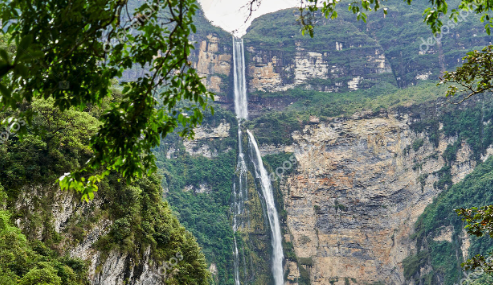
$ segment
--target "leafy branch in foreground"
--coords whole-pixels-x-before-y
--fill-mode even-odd
[[[493,85],[492,81],[493,77],[493,45],[489,45],[481,51],[474,50],[468,53],[463,59],[465,63],[452,72],[445,72],[439,84],[452,83],[456,83],[449,86],[446,95],[449,96],[453,96],[459,93],[466,93],[459,102],[453,104],[459,104],[477,94],[478,94],[493,90]]]
[[[430,7],[426,8],[423,12],[424,21],[431,29],[434,34],[440,33],[443,26],[444,16],[448,14],[448,20],[457,23],[462,16],[461,11],[471,11],[481,16],[481,22],[485,22],[485,29],[488,34],[493,26],[493,17],[488,16],[488,12],[493,11],[493,6],[490,0],[462,0],[456,9],[449,10],[447,0],[429,0]],[[298,20],[302,28],[301,31],[303,35],[307,33],[312,37],[314,36],[314,30],[316,23],[316,17],[315,13],[320,11],[324,17],[334,19],[338,17],[337,8],[341,1],[339,0],[307,0],[301,2],[299,9],[300,13]],[[356,15],[357,20],[367,21],[368,16],[365,12],[383,10],[384,15],[388,14],[388,9],[383,6],[386,1],[378,0],[353,0],[348,3],[348,10]],[[259,5],[262,0],[251,0],[250,6]],[[404,0],[408,5],[412,4],[413,0]]]
[[[488,235],[493,239],[493,205],[490,205],[479,208],[474,207],[469,209],[461,208],[455,210],[459,216],[462,216],[462,220],[466,222],[465,228],[468,234],[480,237]],[[480,267],[485,272],[489,273],[493,273],[493,255],[487,259],[482,255],[477,255],[472,258],[468,260],[461,265],[467,270],[475,270]]]
[[[213,94],[208,92],[188,59],[193,46],[188,39],[190,34],[196,30],[192,19],[198,7],[195,0],[149,0],[137,7],[125,0],[110,1],[90,0],[65,1],[61,0],[12,1],[1,0],[0,9],[2,23],[7,23],[2,32],[9,36],[11,42],[16,43],[16,50],[12,56],[5,50],[0,50],[0,110],[17,110],[30,122],[34,114],[30,106],[34,98],[53,99],[53,106],[62,111],[75,107],[81,110],[93,106],[101,107],[104,99],[111,96],[111,81],[122,76],[124,70],[139,66],[148,70],[145,74],[130,82],[120,82],[123,89],[123,97],[106,108],[100,117],[101,125],[97,134],[91,138],[92,158],[79,170],[60,177],[61,189],[70,188],[82,192],[84,199],[92,198],[99,182],[112,171],[117,171],[128,182],[155,171],[154,158],[150,150],[160,144],[160,139],[181,126],[180,136],[193,136],[193,127],[201,123],[209,99],[213,99]]]

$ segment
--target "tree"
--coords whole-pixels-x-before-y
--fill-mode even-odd
[[[466,229],[468,234],[480,237],[488,235],[493,239],[493,204],[488,206],[480,207],[479,209],[475,207],[468,209],[461,208],[456,210],[457,214],[463,217],[463,219],[466,223]],[[493,257],[486,258],[482,255],[477,255],[472,258],[466,261],[463,265],[464,268],[474,270],[480,269],[488,273],[493,273]]]
[[[92,198],[99,182],[112,171],[117,171],[128,182],[155,171],[154,158],[150,150],[159,144],[161,138],[178,128],[181,136],[193,136],[193,128],[202,121],[202,113],[208,106],[207,101],[213,98],[213,94],[208,92],[188,59],[192,45],[188,36],[195,31],[193,17],[198,7],[195,0],[148,0],[142,3],[119,0],[104,1],[96,0],[34,0],[1,0],[0,5],[0,17],[7,46],[14,44],[14,49],[0,49],[0,109],[4,112],[11,110],[19,112],[19,117],[3,121],[11,126],[24,119],[31,123],[34,114],[30,104],[35,99],[52,99],[55,107],[62,111],[74,108],[82,110],[92,107],[101,107],[105,99],[111,98],[112,81],[122,76],[124,70],[139,67],[149,69],[144,75],[130,82],[120,82],[122,97],[110,103],[99,118],[101,125],[97,133],[91,140],[92,157],[82,168],[59,178],[63,189],[72,188],[83,193],[85,199]]]

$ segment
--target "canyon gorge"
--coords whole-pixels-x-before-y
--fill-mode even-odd
[[[460,104],[455,104],[460,98],[445,96],[447,86],[438,84],[441,76],[461,64],[467,52],[491,44],[493,37],[486,34],[478,16],[470,14],[443,35],[441,42],[421,49],[422,40],[432,36],[421,15],[427,3],[388,3],[388,13],[369,13],[367,21],[358,21],[352,13],[342,8],[337,19],[327,19],[316,13],[315,37],[300,34],[299,9],[289,8],[255,18],[241,39],[211,24],[199,8],[194,18],[196,30],[189,38],[195,49],[190,50],[189,61],[215,99],[209,103],[215,111],[205,110],[202,124],[194,129],[194,139],[184,138],[176,132],[168,134],[153,151],[157,172],[128,184],[114,173],[101,182],[93,200],[82,203],[80,193],[61,191],[54,181],[69,169],[79,166],[90,157],[89,139],[97,133],[99,110],[92,106],[62,116],[46,104],[36,103],[32,107],[44,115],[47,122],[35,118],[33,122],[57,135],[58,129],[69,131],[47,139],[28,138],[27,142],[0,145],[0,234],[8,228],[13,247],[39,261],[35,267],[48,275],[61,268],[67,272],[63,284],[80,284],[84,270],[87,278],[84,284],[101,285],[121,284],[314,285],[384,284],[395,285],[458,285],[464,274],[461,264],[470,258],[493,250],[493,239],[469,236],[454,209],[493,204],[493,100],[490,93],[480,94]],[[147,72],[145,66],[124,72],[121,80],[129,80]],[[493,277],[483,275],[468,283],[475,285],[493,284]]]

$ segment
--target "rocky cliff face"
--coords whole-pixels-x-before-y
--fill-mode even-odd
[[[228,82],[223,82],[229,76],[232,66],[232,57],[231,52],[228,51],[227,47],[222,46],[220,51],[220,41],[218,37],[213,34],[208,34],[206,38],[200,41],[198,51],[198,55],[196,60],[194,66],[200,76],[204,78],[204,83],[212,93],[223,93],[227,91],[226,87],[225,87]]]
[[[116,249],[107,253],[97,250],[94,246],[96,242],[110,231],[113,221],[107,218],[98,218],[99,212],[94,209],[100,209],[105,201],[99,197],[87,203],[80,200],[80,196],[69,192],[64,192],[55,187],[37,186],[39,187],[26,187],[18,198],[15,207],[17,213],[23,213],[20,218],[15,219],[15,224],[26,232],[31,239],[46,240],[51,235],[57,235],[61,241],[57,246],[57,250],[68,255],[73,258],[78,258],[88,262],[88,279],[91,285],[122,284],[132,284],[136,285],[153,284],[165,284],[166,279],[162,269],[158,268],[158,264],[152,260],[150,247],[144,249],[141,260],[137,260],[129,254]],[[88,221],[92,222],[78,238],[74,238],[74,224],[83,223],[87,225]],[[40,223],[40,215],[42,220],[47,217],[51,218],[48,223]],[[45,203],[49,206],[43,210],[39,208],[40,203]],[[49,205],[46,201],[50,201]]]
[[[286,284],[307,284],[299,282],[303,272],[312,284],[371,284],[380,282],[384,284],[409,284],[404,275],[403,260],[417,251],[413,237],[416,222],[425,209],[446,186],[441,186],[444,169],[449,166],[452,183],[457,183],[474,170],[477,163],[472,147],[464,140],[459,141],[457,136],[444,135],[441,115],[449,106],[443,100],[425,105],[377,112],[359,112],[350,117],[334,118],[324,121],[314,117],[298,131],[291,133],[292,145],[261,145],[261,152],[265,157],[294,153],[293,172],[284,174],[279,185],[279,206],[284,209],[284,242],[293,244],[294,255],[288,255],[285,265]],[[242,278],[262,283],[268,270],[257,276],[251,268],[264,259],[269,251],[269,241],[268,230],[262,220],[262,208],[254,182],[254,177],[250,175],[249,199],[246,203],[246,216],[239,219],[247,222],[239,229],[242,247],[248,252],[242,261]],[[207,145],[207,141],[225,139],[218,136],[220,126],[225,126],[223,122],[207,131],[199,130],[200,138],[192,143],[200,149]],[[438,140],[431,139],[428,131],[416,129],[416,125],[430,119],[430,116],[436,119]],[[455,161],[447,162],[445,152],[453,145],[458,146]],[[451,229],[444,228],[436,240],[451,241]],[[468,256],[469,238],[463,233],[461,255]],[[200,154],[187,150],[191,154],[209,157],[208,151]],[[271,164],[273,168],[289,164],[281,161],[279,165]],[[486,151],[481,160],[486,159],[491,151]]]
[[[380,83],[386,82],[401,87],[411,86],[427,80],[436,80],[444,69],[451,70],[460,62],[465,50],[470,46],[483,46],[488,44],[492,38],[484,34],[482,26],[477,18],[469,14],[463,21],[452,27],[449,34],[443,35],[442,45],[422,45],[421,37],[425,39],[431,36],[427,27],[423,25],[420,9],[424,9],[424,4],[418,3],[410,11],[408,5],[400,4],[390,9],[387,18],[379,14],[370,14],[366,24],[355,20],[353,14],[341,12],[337,20],[328,20],[320,16],[317,22],[314,39],[300,35],[299,26],[296,21],[297,14],[290,10],[279,11],[256,19],[244,37],[248,77],[249,107],[252,118],[273,110],[281,110],[298,100],[295,95],[298,90],[312,90],[322,92],[347,92],[370,88]],[[218,102],[232,104],[233,92],[231,35],[216,28],[212,28],[204,21],[193,39],[196,43],[196,49],[191,56],[210,91],[218,93]],[[270,96],[273,93],[284,96]]]
[[[404,284],[402,261],[415,250],[410,238],[414,230],[414,224],[424,209],[441,190],[433,186],[439,179],[438,172],[445,164],[442,155],[448,145],[454,142],[455,138],[440,137],[439,146],[434,146],[423,133],[415,133],[409,128],[412,122],[410,114],[398,112],[384,112],[379,114],[360,114],[348,119],[335,119],[329,122],[305,126],[304,130],[293,134],[295,153],[298,164],[297,172],[286,179],[283,185],[284,201],[288,215],[287,224],[297,256],[311,259],[314,263],[308,268],[312,284],[344,284],[346,279],[364,283]],[[469,146],[462,142],[457,160],[452,167],[452,176],[458,181],[471,172],[475,165]],[[419,139],[424,141],[419,148],[408,148]]]
[[[256,42],[250,43],[247,49],[252,55],[252,61],[249,67],[249,88],[251,92],[259,91],[268,92],[285,91],[299,86],[309,89],[326,92],[337,92],[341,89],[356,90],[360,88],[359,84],[367,77],[384,73],[390,74],[392,70],[381,49],[377,47],[373,50],[351,45],[345,48],[351,49],[350,53],[343,51],[343,44],[336,41],[327,43],[324,48],[325,52],[320,53],[318,48],[307,47],[303,41],[296,41],[294,44],[295,54],[280,51],[264,50],[256,46]],[[351,57],[357,54],[362,61],[361,66],[349,68],[344,60],[341,64],[341,57]]]

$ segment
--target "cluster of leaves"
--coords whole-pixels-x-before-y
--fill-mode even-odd
[[[467,208],[460,208],[455,210],[458,215],[462,217],[462,219],[466,224],[465,228],[468,234],[478,237],[482,237],[487,234],[491,238],[493,238],[493,205],[489,205],[478,208],[477,207]],[[464,268],[469,270],[473,270],[477,268],[481,268],[487,272],[493,273],[493,258],[487,258],[484,256],[479,254],[468,260],[463,264]]]
[[[490,205],[479,208],[475,207],[468,209],[461,208],[456,210],[457,214],[462,217],[467,224],[465,228],[469,234],[480,237],[486,234],[493,238],[493,205]]]
[[[487,92],[493,90],[493,84],[492,80],[493,76],[493,46],[489,45],[480,51],[475,50],[468,53],[462,60],[465,61],[463,65],[459,67],[454,71],[450,72],[445,72],[442,79],[439,84],[452,83],[456,83],[449,86],[447,91],[446,96],[453,96],[457,94],[465,94],[461,100],[454,104],[459,104],[475,95]]]
[[[138,6],[126,1],[113,1],[107,2],[84,0],[61,2],[57,0],[41,0],[34,5],[29,1],[0,1],[1,23],[7,23],[2,31],[8,35],[10,43],[15,43],[16,49],[10,54],[4,50],[0,52],[0,76],[2,80],[0,87],[0,109],[21,110],[20,116],[30,122],[34,113],[28,105],[35,98],[53,99],[53,106],[64,112],[73,107],[83,109],[89,106],[102,106],[105,99],[109,97],[113,78],[121,77],[124,70],[139,66],[149,69],[140,77],[128,82],[121,82],[123,96],[120,100],[109,105],[98,119],[102,122],[97,132],[91,139],[92,157],[77,170],[62,176],[60,183],[63,189],[72,188],[82,192],[85,199],[92,198],[98,183],[114,169],[128,182],[155,171],[154,159],[151,149],[159,144],[161,138],[171,132],[179,125],[183,126],[180,135],[187,136],[193,135],[193,127],[201,122],[203,111],[212,95],[208,92],[188,59],[193,46],[189,39],[190,34],[196,30],[192,19],[198,7],[194,0],[150,0]],[[188,104],[177,105],[181,101],[188,101]]]
[[[88,112],[81,112],[72,108],[63,112],[53,106],[53,99],[46,100],[36,100],[28,107],[36,114],[32,119],[32,124],[26,128],[22,141],[16,133],[12,133],[7,142],[0,145],[0,179],[7,190],[12,200],[18,196],[13,193],[22,185],[29,184],[52,184],[64,172],[75,170],[91,157],[92,152],[89,146],[90,139],[97,131],[99,124],[98,120]],[[0,114],[0,119],[17,115],[13,111]]]

